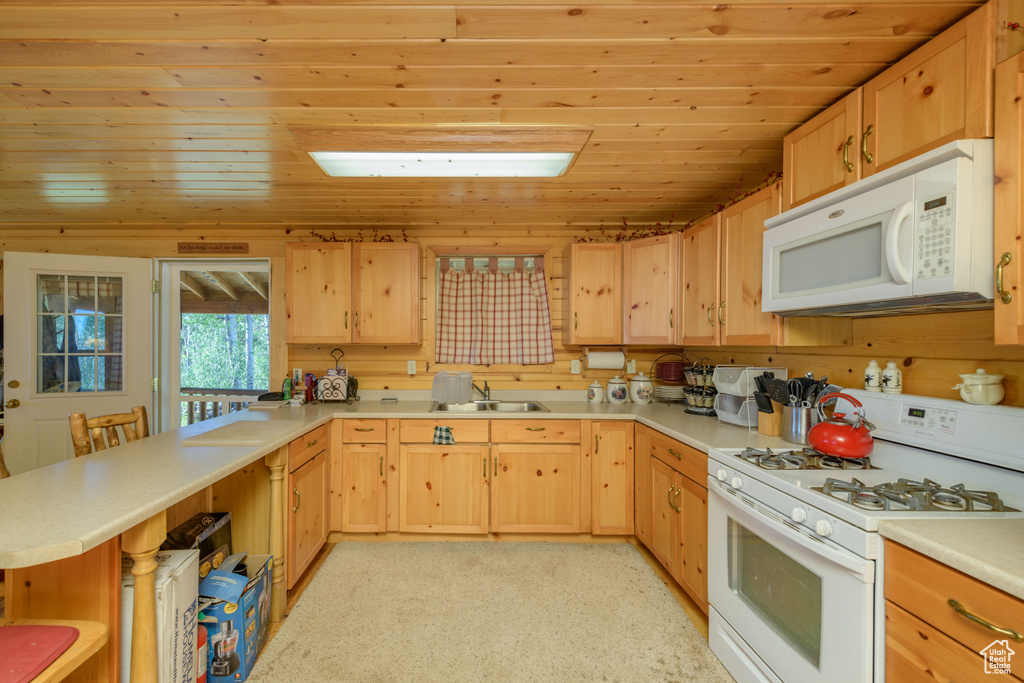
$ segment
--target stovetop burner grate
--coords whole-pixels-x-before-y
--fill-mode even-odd
[[[895,482],[890,482],[869,486],[854,477],[850,482],[829,477],[821,487],[810,487],[814,490],[844,501],[856,507],[867,510],[926,511],[942,511],[965,512],[979,511],[1018,512],[1015,508],[1006,506],[996,492],[969,490],[962,483],[947,488],[927,478],[920,482],[902,478]]]
[[[807,448],[798,450],[774,451],[770,448],[760,449],[749,447],[737,455],[763,469],[774,470],[854,470],[879,469],[871,465],[869,458],[847,459],[826,455],[812,449]]]

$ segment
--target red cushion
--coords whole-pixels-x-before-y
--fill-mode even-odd
[[[0,683],[25,683],[33,679],[75,642],[79,634],[78,629],[72,627],[59,625],[15,625],[0,627]]]

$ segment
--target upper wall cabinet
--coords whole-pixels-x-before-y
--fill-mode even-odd
[[[626,242],[623,247],[624,277],[624,343],[637,345],[670,345],[676,343],[676,324],[678,285],[679,233]]]
[[[569,290],[563,339],[564,344],[589,344],[602,345],[622,343],[622,316],[618,314],[622,309],[622,245],[618,243],[575,243],[567,249],[569,280]]]
[[[721,214],[717,214],[687,229],[681,235],[681,261],[679,302],[681,311],[677,342],[682,345],[714,346],[719,344],[719,331],[718,306],[720,302],[721,234]]]
[[[286,261],[286,339],[288,343],[351,343],[351,260],[352,247],[351,243],[289,243],[285,245]]]
[[[288,243],[286,247],[286,302],[288,343],[334,344],[351,343],[376,344],[414,344],[420,342],[420,253],[418,243]]]
[[[782,209],[786,210],[909,159],[955,139],[993,137],[993,70],[996,46],[996,4],[988,3],[789,135],[784,140],[783,170],[786,183]]]
[[[995,145],[995,218],[994,259],[996,264],[995,327],[995,344],[1024,345],[1024,249],[1021,244],[1024,239],[1024,136],[1021,132],[1024,125],[1024,53],[999,64],[996,70],[995,117],[995,133],[999,144]]]

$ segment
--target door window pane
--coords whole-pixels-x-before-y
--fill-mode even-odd
[[[35,342],[35,352],[38,357],[36,391],[40,393],[60,393],[104,391],[121,391],[123,387],[123,312],[124,296],[122,279],[118,277],[45,274],[37,276],[36,289],[37,336]]]
[[[730,587],[740,598],[800,654],[816,667],[820,667],[823,589],[821,578],[794,559],[734,520],[729,519],[729,546]]]

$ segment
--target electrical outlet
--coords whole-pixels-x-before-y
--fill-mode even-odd
[[[407,360],[407,374],[411,375],[415,375],[417,371],[416,360]]]
[[[574,360],[571,360],[571,366],[570,370],[571,374],[581,374],[581,361],[577,359]]]
[[[627,359],[627,373],[636,373],[636,359]]]

